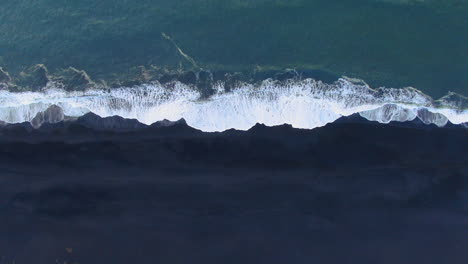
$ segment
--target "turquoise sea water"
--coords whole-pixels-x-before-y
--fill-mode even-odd
[[[374,86],[414,86],[435,97],[439,97],[450,91],[468,95],[468,1],[462,0],[433,1],[413,0],[292,0],[227,0],[223,1],[203,0],[177,0],[173,1],[151,0],[92,0],[5,0],[0,7],[0,66],[17,75],[26,68],[38,63],[44,63],[52,72],[70,66],[86,70],[95,79],[123,74],[133,67],[141,65],[152,65],[176,68],[184,61],[171,42],[162,37],[162,32],[171,37],[178,46],[204,68],[238,71],[247,71],[257,69],[279,69],[290,68],[323,70],[339,76],[362,78]]]

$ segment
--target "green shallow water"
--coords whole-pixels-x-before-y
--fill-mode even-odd
[[[223,0],[176,0],[172,1],[152,0],[4,0],[0,8],[0,65],[14,75],[37,63],[45,64],[51,72],[70,66],[86,70],[91,77],[97,80],[126,74],[130,68],[141,65],[152,65],[175,68],[181,65],[186,68],[190,67],[171,42],[161,36],[162,31],[170,36],[179,47],[203,68],[219,70],[247,71],[257,69],[282,69],[286,68],[317,69],[335,74],[364,79],[373,86],[413,86],[435,97],[440,97],[450,91],[468,95],[468,0],[429,1],[417,0],[256,0]]]

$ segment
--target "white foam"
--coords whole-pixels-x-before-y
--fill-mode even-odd
[[[443,108],[435,108],[432,99],[414,88],[393,89],[387,88],[371,89],[366,83],[343,78],[332,84],[327,84],[311,79],[281,83],[267,80],[258,86],[244,84],[227,93],[220,83],[216,89],[217,93],[204,100],[197,90],[178,82],[166,87],[156,83],[130,88],[121,88],[109,90],[90,90],[83,92],[67,92],[63,90],[50,88],[43,92],[12,93],[7,91],[0,91],[0,120],[10,123],[30,121],[40,112],[55,104],[63,109],[65,115],[78,117],[88,112],[92,112],[103,117],[118,115],[127,118],[134,118],[145,124],[150,124],[160,120],[166,119],[175,121],[184,118],[190,126],[206,131],[221,131],[232,128],[247,130],[258,122],[269,126],[285,124],[290,124],[298,128],[313,128],[322,126],[344,116],[359,113],[370,120],[386,123],[393,121],[407,121],[418,117],[427,123],[435,123],[440,126],[444,126],[447,120],[457,124],[468,122],[468,111],[463,109]],[[439,115],[417,114],[422,109],[427,109],[433,113],[439,113],[446,117],[445,123]]]

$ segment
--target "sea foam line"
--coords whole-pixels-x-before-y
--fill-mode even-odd
[[[223,131],[231,128],[247,130],[259,122],[269,126],[279,125],[287,123],[295,127],[313,129],[334,121],[343,116],[359,113],[365,118],[383,123],[394,121],[407,121],[419,118],[426,123],[434,123],[442,127],[449,121],[456,124],[468,122],[468,110],[455,108],[448,105],[443,107],[436,106],[433,99],[414,88],[385,88],[373,89],[363,82],[341,77],[336,83],[329,84],[311,79],[296,81],[278,82],[271,80],[266,80],[259,85],[242,84],[227,93],[221,83],[215,86],[216,93],[208,98],[203,98],[197,89],[178,82],[167,85],[156,83],[129,88],[124,87],[110,90],[99,89],[69,92],[51,87],[42,92],[32,92],[14,93],[0,90],[0,120],[10,123],[17,123],[30,121],[40,112],[44,111],[52,105],[59,105],[67,116],[79,117],[89,112],[105,117],[117,115],[126,118],[136,119],[143,123],[148,124],[165,119],[174,121],[184,118],[190,126],[206,131]]]

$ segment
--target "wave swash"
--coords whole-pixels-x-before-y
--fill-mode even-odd
[[[136,119],[143,123],[148,124],[165,119],[174,121],[184,118],[189,126],[206,131],[222,131],[233,128],[245,131],[259,122],[269,126],[289,124],[297,128],[305,128],[310,129],[326,125],[342,117],[357,113],[369,120],[387,123],[394,121],[410,121],[418,118],[425,123],[443,127],[449,122],[456,124],[468,123],[468,111],[465,97],[451,94],[436,101],[414,88],[384,88],[372,89],[365,82],[344,77],[331,84],[310,79],[280,82],[269,79],[257,85],[244,83],[229,91],[225,91],[223,84],[215,84],[215,94],[205,99],[197,89],[178,82],[167,85],[156,83],[130,88],[120,88],[108,90],[100,89],[89,90],[82,92],[68,92],[50,85],[42,92],[28,92],[16,93],[0,90],[0,120],[9,123],[17,123],[30,121],[39,113],[54,105],[61,107],[67,116],[76,117],[92,112],[103,117],[115,116]]]

